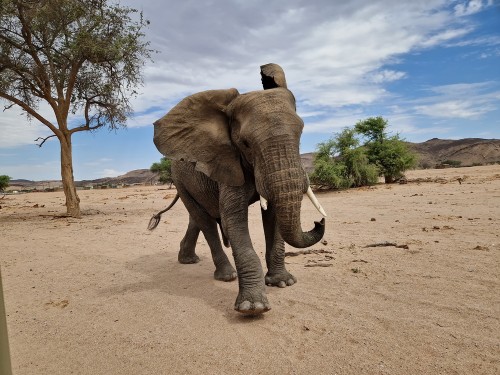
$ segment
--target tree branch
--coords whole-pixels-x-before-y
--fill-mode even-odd
[[[102,114],[90,115],[90,110],[92,105],[98,105],[103,108],[109,109],[109,105],[104,102],[93,100],[99,97],[99,95],[94,95],[88,99],[87,97],[84,112],[85,120],[85,124],[75,128],[69,130],[71,134],[82,131],[89,131],[98,129],[105,125],[105,123],[101,121]],[[96,125],[91,126],[92,121],[96,122]]]
[[[21,32],[23,38],[26,43],[29,50],[29,54],[33,59],[36,64],[43,79],[44,83],[43,90],[45,94],[46,99],[51,106],[56,109],[57,105],[51,95],[51,86],[50,79],[48,75],[44,65],[40,60],[32,38],[31,29],[24,16],[24,12],[23,5],[18,4],[18,18],[20,22],[22,27]]]
[[[43,137],[39,137],[33,141],[37,142],[41,140],[42,142],[39,144],[36,145],[41,148],[42,146],[48,139],[56,136],[57,135],[54,134],[50,135],[44,138]]]
[[[50,129],[56,136],[60,137],[61,133],[59,129],[33,109],[25,103],[18,99],[4,92],[0,92],[0,97],[10,101],[18,105],[30,115],[34,117]]]
[[[12,108],[15,104],[16,103],[12,103],[8,105],[5,105],[3,111],[4,112],[7,110]]]
[[[67,84],[65,100],[64,112],[66,115],[69,111],[69,109],[74,88],[76,83],[78,72],[84,62],[84,59],[80,59],[80,60],[72,64],[70,74],[69,72],[68,84]]]

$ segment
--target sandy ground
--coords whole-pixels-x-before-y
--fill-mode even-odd
[[[146,230],[150,216],[168,204],[176,191],[153,187],[80,191],[84,216],[81,220],[54,216],[64,212],[62,192],[5,196],[0,202],[0,255],[14,374],[447,374],[500,374],[500,166],[408,172],[411,183],[317,194],[328,214],[325,244],[317,243],[312,254],[286,257],[288,269],[299,279],[296,285],[283,289],[267,287],[272,310],[259,318],[245,318],[232,309],[237,293],[237,282],[226,283],[213,280],[213,266],[205,239],[200,235],[198,247],[201,263],[183,266],[177,262],[178,245],[187,226],[188,214],[180,201],[164,218],[153,233]],[[263,260],[264,240],[258,205],[251,206],[250,223],[255,247]],[[319,216],[310,203],[303,201],[303,229],[310,229]],[[365,247],[388,241],[399,246]],[[465,178],[460,185],[456,177]]]

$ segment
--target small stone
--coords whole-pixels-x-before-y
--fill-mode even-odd
[[[372,221],[372,222],[377,220],[375,218],[371,218],[370,221]]]

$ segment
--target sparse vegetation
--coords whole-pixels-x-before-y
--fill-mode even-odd
[[[163,184],[169,183],[171,187],[173,183],[171,172],[171,160],[168,159],[164,157],[162,158],[161,158],[160,162],[156,162],[151,165],[150,170],[151,172],[156,173],[159,175],[159,181]]]
[[[346,128],[328,141],[318,145],[314,161],[314,170],[310,176],[311,182],[321,187],[339,189],[372,185],[377,182],[379,176],[384,176],[386,183],[394,182],[402,178],[404,171],[415,166],[417,158],[415,153],[409,150],[403,140],[397,136],[388,136],[386,132],[387,121],[380,117],[366,119],[359,122],[352,128]],[[362,145],[359,137],[364,137],[367,141]]]
[[[359,148],[359,141],[356,137],[353,129],[347,128],[328,141],[318,145],[318,151],[315,157],[314,164],[315,168],[310,178],[313,183],[322,187],[340,189],[370,185],[374,185],[378,179],[378,171],[376,166],[369,163],[364,146]]]
[[[417,160],[416,154],[410,151],[399,135],[389,136],[386,131],[388,126],[388,121],[380,117],[373,117],[358,122],[355,126],[355,131],[362,135],[367,139],[364,145],[370,163],[377,165],[381,176],[384,176],[386,183],[391,183],[397,181],[402,177],[405,170],[415,167]]]
[[[9,186],[11,178],[9,176],[5,175],[0,175],[0,192],[4,192],[7,187]]]

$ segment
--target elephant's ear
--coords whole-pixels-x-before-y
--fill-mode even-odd
[[[154,123],[154,142],[159,151],[167,157],[174,160],[184,160],[196,163],[196,170],[203,172],[212,179],[229,185],[238,186],[244,184],[244,176],[240,161],[240,153],[232,144],[230,136],[229,119],[225,112],[226,108],[239,94],[235,88],[226,90],[213,90],[201,92],[187,97],[179,103],[163,117]]]
[[[270,63],[261,66],[261,72],[262,82],[264,90],[280,87],[287,88],[287,85],[284,71],[278,64]]]

